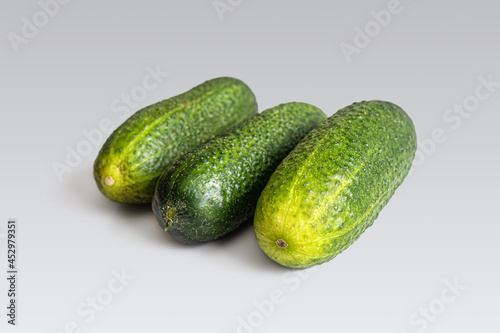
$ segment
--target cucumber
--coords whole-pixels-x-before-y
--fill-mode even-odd
[[[262,250],[272,259],[282,265],[293,268],[305,268],[327,262],[351,245],[370,226],[409,172],[417,147],[416,133],[412,121],[401,108],[391,103],[382,101],[369,101],[354,104],[339,111],[309,133],[281,163],[271,177],[258,202],[254,220],[256,238]]]
[[[153,204],[153,210],[161,227],[177,240],[184,243],[194,244],[214,240],[227,234],[252,217],[259,196],[270,176],[280,162],[310,130],[328,117],[319,109],[309,104],[295,102],[280,105],[248,119],[225,133],[202,145],[182,157],[162,174],[157,184]]]
[[[94,163],[94,177],[101,192],[110,199],[122,203],[151,203],[156,182],[163,171],[183,154],[249,117],[257,113],[257,105],[255,97],[250,88],[241,81],[233,78],[223,77],[208,81],[182,94],[146,107],[135,113],[113,132],[104,144]]]

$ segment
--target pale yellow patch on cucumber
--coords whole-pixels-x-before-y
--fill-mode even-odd
[[[114,177],[108,176],[106,176],[104,181],[105,185],[109,186],[113,186],[115,182],[116,181],[112,178]]]

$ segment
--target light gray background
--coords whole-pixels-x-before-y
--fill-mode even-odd
[[[388,1],[285,1],[243,0],[220,19],[210,0],[140,1],[70,1],[16,54],[7,37],[9,32],[21,33],[22,17],[30,17],[41,9],[35,0],[2,2],[0,14],[1,59],[0,138],[2,155],[0,178],[1,234],[5,232],[7,218],[19,220],[19,313],[17,328],[6,324],[6,280],[0,282],[1,332],[63,332],[68,322],[76,322],[82,332],[237,332],[238,318],[255,317],[255,301],[267,300],[274,289],[281,290],[287,300],[248,332],[418,332],[421,327],[410,324],[409,317],[422,307],[436,306],[447,281],[457,280],[467,288],[429,324],[425,332],[499,332],[500,294],[498,194],[500,160],[498,156],[500,90],[496,92],[454,130],[443,118],[446,110],[474,93],[480,75],[500,81],[498,36],[500,4],[496,1],[457,1],[401,0],[404,10],[348,64],[339,47],[341,42],[353,43],[354,29],[374,20],[369,11],[387,8]],[[102,118],[110,118],[116,128],[121,122],[110,106],[115,99],[141,83],[147,68],[158,65],[170,75],[136,109],[185,91],[210,78],[227,75],[243,79],[256,93],[260,110],[288,101],[302,101],[318,105],[329,115],[352,102],[373,99],[387,99],[402,106],[414,120],[420,141],[428,139],[436,128],[444,129],[447,137],[409,176],[375,223],[352,247],[319,269],[302,271],[303,278],[269,260],[259,249],[250,226],[224,240],[197,247],[181,246],[162,232],[149,209],[128,208],[108,201],[97,190],[91,173],[98,147],[59,182],[51,166],[54,161],[64,162],[67,146],[74,147],[85,138],[81,130],[97,128]],[[77,312],[78,305],[106,289],[114,270],[124,270],[135,277],[89,324]],[[0,266],[5,273],[5,240],[1,240]]]

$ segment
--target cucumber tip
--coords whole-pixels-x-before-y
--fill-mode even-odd
[[[115,181],[111,176],[107,176],[104,181],[105,185],[110,186],[114,185]]]
[[[284,249],[287,248],[288,245],[285,240],[281,239],[279,239],[276,241],[276,245],[280,248]]]

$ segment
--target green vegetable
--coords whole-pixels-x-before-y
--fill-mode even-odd
[[[353,104],[341,110],[310,132],[282,162],[273,174],[259,199],[255,213],[254,224],[257,241],[264,252],[272,259],[282,265],[295,268],[309,267],[327,262],[352,244],[370,226],[409,172],[417,147],[416,133],[412,121],[402,109],[392,103],[380,101],[370,101]]]
[[[214,240],[230,232],[252,217],[259,196],[270,176],[280,162],[308,132],[327,117],[320,109],[306,103],[289,103],[277,106],[247,120],[223,134],[204,144],[182,157],[161,176],[157,184],[153,205],[153,209],[161,226],[174,238],[185,243],[198,243]]]
[[[94,165],[94,177],[101,192],[110,199],[122,203],[151,203],[156,182],[163,171],[183,154],[258,112],[254,93],[242,82],[233,78],[218,78],[206,82],[182,94],[149,106],[135,113],[111,134],[100,151]]]

